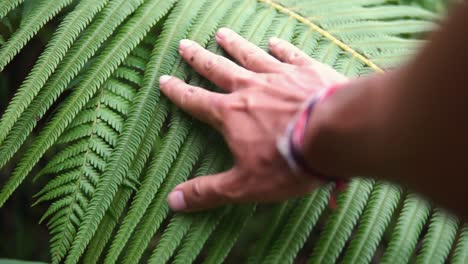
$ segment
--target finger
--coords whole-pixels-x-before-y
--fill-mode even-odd
[[[217,109],[217,100],[223,100],[225,95],[218,93],[211,92],[202,88],[190,85],[177,78],[169,76],[161,76],[160,81],[160,87],[163,93],[176,105],[196,118],[207,123],[219,128],[219,120],[220,120]]]
[[[208,51],[195,42],[186,39],[181,41],[179,51],[181,55],[195,70],[218,86],[229,91],[232,91],[242,85],[242,82],[251,77],[253,73],[243,68],[231,61],[221,56],[212,53]]]
[[[229,170],[229,171],[214,175],[198,177],[178,185],[168,196],[168,203],[171,209],[175,211],[197,211],[217,207],[233,201],[223,191],[223,181],[225,181],[236,177],[234,169]]]
[[[277,58],[283,62],[294,65],[299,66],[309,65],[313,64],[317,62],[302,51],[298,48],[292,44],[284,40],[277,38],[271,38],[269,42],[270,52]]]
[[[282,67],[282,63],[257,46],[242,37],[233,31],[227,28],[221,28],[216,35],[216,39],[219,45],[233,57],[244,67],[252,71],[259,73],[269,73],[280,72]]]

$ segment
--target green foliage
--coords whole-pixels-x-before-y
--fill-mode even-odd
[[[216,88],[188,67],[178,55],[178,42],[184,38],[195,40],[212,52],[225,55],[214,39],[215,32],[220,26],[230,27],[265,50],[269,37],[276,36],[292,42],[311,56],[351,78],[397,66],[424,43],[421,36],[433,29],[439,6],[432,1],[333,0],[213,0],[2,0],[0,4],[0,90],[9,89],[10,63],[31,48],[27,45],[33,38],[46,39],[45,47],[27,76],[19,86],[0,120],[0,167],[14,166],[14,170],[0,190],[0,207],[36,167],[40,167],[34,178],[46,183],[36,197],[36,203],[50,204],[43,216],[50,233],[50,254],[52,263],[140,263],[191,263],[198,259],[204,263],[223,263],[236,248],[236,242],[245,236],[250,222],[263,212],[255,204],[229,206],[198,214],[170,214],[166,201],[167,195],[174,186],[190,177],[215,173],[227,168],[230,159],[217,135],[173,106],[159,91],[158,77],[169,73],[197,86]],[[468,239],[466,227],[460,230],[457,219],[437,208],[429,219],[431,209],[428,203],[411,193],[401,202],[401,189],[391,184],[364,179],[354,179],[343,191],[330,184],[319,188],[309,195],[275,205],[269,225],[249,250],[242,249],[244,260],[250,263],[292,263],[300,256],[309,256],[310,263],[369,263],[376,260],[386,263],[403,263],[413,260],[422,263],[445,262],[453,249],[453,263],[466,263]],[[45,29],[53,32],[49,40],[40,34]],[[332,208],[329,202],[337,195],[337,208]],[[418,241],[422,241],[422,249],[417,248]]]

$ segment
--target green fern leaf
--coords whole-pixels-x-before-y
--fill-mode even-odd
[[[190,232],[181,247],[180,252],[176,258],[183,259],[183,263],[191,263],[187,259],[192,259],[197,255],[199,250],[215,226],[222,214],[221,209],[213,213],[209,212],[196,214],[178,214],[173,217],[169,225],[165,230],[160,241],[149,258],[148,263],[165,263],[169,260],[188,232]],[[196,174],[198,176],[214,174],[220,171],[225,162],[224,156],[216,147],[209,150]]]
[[[62,0],[52,1],[42,0],[41,4],[37,6],[37,9],[32,12],[30,17],[26,18],[25,22],[21,26],[1,48],[0,51],[0,72],[4,70],[5,66],[13,59],[26,44],[45,24],[55,16],[65,7],[71,4],[73,0]]]
[[[451,261],[453,264],[459,264],[468,263],[468,229],[466,225],[465,223],[465,225],[462,229],[458,240],[456,244],[456,247],[452,258]]]
[[[122,214],[125,207],[130,198],[131,190],[125,189],[118,190],[118,192],[112,203],[110,208],[106,213],[98,229],[96,234],[90,244],[88,252],[85,257],[85,263],[96,263],[111,235],[113,230],[117,224],[118,219]],[[129,172],[130,175],[140,175],[146,162],[141,160],[146,160],[148,156],[144,157],[150,150],[145,148],[152,145],[153,138],[149,136],[145,135],[139,147],[137,156]],[[158,105],[158,115],[153,115],[153,118],[150,122],[150,124],[160,124],[151,126],[152,131],[148,133],[157,134],[166,118],[168,111],[168,104],[166,99],[163,97]]]
[[[13,128],[7,139],[0,147],[0,156],[6,158],[0,160],[0,166],[4,165],[16,152],[37,123],[37,119],[41,118],[87,61],[97,50],[102,43],[115,29],[136,7],[141,0],[134,0],[128,1],[120,0],[111,2],[84,33],[82,37],[73,45],[57,69],[57,65],[81,30],[77,30],[74,26],[84,27],[92,14],[96,13],[107,0],[98,0],[102,3],[94,1],[92,5],[86,1],[80,2],[74,12],[70,14],[40,58],[30,75],[23,84],[2,118],[0,132],[0,143],[4,139],[14,124]],[[37,98],[32,97],[39,92]],[[71,38],[68,36],[75,31]],[[54,73],[51,78],[52,72],[56,69]],[[18,117],[18,122],[14,125]]]
[[[45,214],[43,218],[48,217],[61,211],[67,211],[61,224],[49,231],[54,234],[51,239],[51,254],[53,263],[59,263],[68,251],[77,228],[72,220],[74,217],[76,222],[81,223],[82,212],[86,210],[88,202],[92,196],[99,181],[99,175],[104,169],[109,158],[111,152],[115,145],[105,141],[99,132],[104,126],[97,125],[106,122],[100,113],[108,103],[104,98],[104,94],[113,93],[110,89],[111,85],[102,85],[101,92],[96,95],[97,100],[93,100],[88,103],[87,109],[92,112],[90,120],[83,124],[82,123],[74,124],[79,128],[76,132],[76,137],[69,138],[67,134],[61,135],[67,139],[63,141],[71,146],[58,153],[54,163],[50,163],[41,171],[40,175],[52,174],[56,174],[55,179],[49,182],[39,193],[40,197],[36,203],[58,199]],[[122,106],[114,113],[121,118],[114,120],[114,127],[120,127],[124,122],[129,104],[122,98]],[[78,120],[83,115],[89,115],[88,112],[81,112],[77,117]],[[136,87],[128,86],[123,86],[123,88],[136,90]],[[78,201],[78,197],[85,198],[85,203]],[[80,210],[80,216],[76,216],[76,210]],[[112,130],[112,133],[120,133],[110,128],[105,128]],[[114,83],[119,81],[115,79],[111,79]],[[73,131],[73,123],[69,129]],[[126,93],[136,93],[134,91]],[[120,122],[119,126],[115,124]],[[92,171],[96,173],[89,173]]]
[[[396,186],[386,183],[377,183],[370,197],[370,199],[361,219],[356,233],[351,242],[342,262],[345,263],[370,263],[382,237],[391,220],[392,215],[398,205],[400,198],[400,189]]]
[[[440,209],[435,209],[432,217],[431,218],[428,231],[423,240],[423,246],[421,251],[416,260],[416,263],[420,264],[427,263],[446,263],[446,260],[449,254],[456,236],[458,226],[458,222],[455,217]]]
[[[271,245],[274,241],[275,237],[279,231],[279,229],[283,226],[287,219],[286,219],[292,210],[292,208],[295,204],[296,200],[289,200],[275,205],[273,211],[271,219],[272,219],[267,228],[263,233],[262,237],[256,244],[248,258],[247,262],[253,264],[260,263],[267,253],[267,252]]]
[[[207,244],[207,254],[203,264],[219,264],[223,263],[245,226],[247,222],[251,217],[255,211],[256,207],[255,205],[245,205],[241,206],[236,206],[230,209],[220,221],[217,228]]]
[[[88,75],[67,99],[51,121],[34,143],[31,149],[20,162],[13,174],[7,182],[0,192],[0,207],[4,204],[6,200],[24,179],[47,149],[54,143],[67,126],[95,93],[97,89],[110,75],[119,65],[132,49],[141,41],[144,36],[150,29],[165,13],[170,8],[171,3],[166,2],[156,7],[159,2],[155,0],[156,2],[151,1],[146,3],[138,9],[137,13],[132,18],[121,30],[121,31],[105,50],[90,70]]]
[[[350,236],[352,231],[367,203],[368,199],[373,187],[373,183],[371,180],[363,179],[354,179],[352,181],[344,192],[340,193],[337,201],[338,205],[336,210],[329,219],[324,230],[323,230],[311,256],[310,263],[334,263],[338,257]]]
[[[165,230],[162,236],[153,252],[148,260],[148,263],[155,264],[162,264],[166,263],[171,258],[175,251],[182,241],[184,237],[189,230],[191,225],[196,221],[193,220],[199,220],[199,217],[195,217],[191,215],[185,214],[176,214],[171,220],[168,226]]]
[[[9,12],[24,2],[24,0],[2,0],[4,1],[0,2],[0,19],[4,18]]]
[[[407,263],[409,260],[415,248],[421,231],[430,212],[430,208],[427,202],[414,195],[410,194],[405,200],[403,208],[393,232],[391,238],[388,248],[386,249],[381,261],[383,263]]]
[[[140,188],[136,194],[128,213],[119,229],[106,257],[105,263],[112,263],[116,261],[135,228],[142,218],[145,212],[158,191],[179,151],[180,147],[186,138],[189,132],[190,124],[184,122],[186,118],[183,114],[177,111],[171,122],[171,126],[169,132],[164,138],[163,144],[158,152],[150,163],[148,170]]]
[[[160,225],[166,216],[169,210],[166,200],[169,193],[176,185],[186,180],[203,151],[206,146],[206,142],[198,129],[192,129],[186,140],[180,153],[169,174],[165,177],[160,177],[161,182],[164,178],[164,182],[156,184],[155,188],[158,188],[157,193],[154,198],[148,206],[144,216],[141,219],[140,224],[136,229],[128,246],[128,250],[124,258],[124,263],[137,263],[151,239],[158,229]],[[162,170],[153,170],[154,167],[150,167],[149,174],[158,174],[162,175],[167,174]],[[188,122],[184,119],[180,120],[181,126]],[[179,132],[183,129],[175,127],[175,132]],[[162,167],[161,163],[165,163],[162,161],[156,167]],[[111,256],[112,247],[107,256]],[[180,136],[180,133],[174,133],[175,136]],[[176,149],[178,144],[174,144]],[[112,261],[107,263],[114,263]],[[145,182],[141,185],[144,186]]]
[[[284,227],[272,246],[264,262],[265,263],[292,263],[296,255],[304,244],[312,229],[314,227],[325,208],[328,203],[332,188],[331,184],[320,188],[307,196],[300,199],[284,225]]]
[[[225,211],[221,209],[216,209],[218,210],[213,211],[208,214],[203,215],[200,220],[199,220],[192,225],[191,229],[184,240],[178,253],[175,258],[173,263],[178,264],[193,263],[196,258],[201,251],[205,243],[214,230],[217,226],[221,218]]]

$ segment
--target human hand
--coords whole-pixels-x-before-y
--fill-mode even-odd
[[[221,88],[228,92],[227,94],[211,92],[202,88],[189,85],[175,77],[161,76],[160,87],[164,94],[178,106],[195,117],[211,125],[222,133],[235,159],[235,166],[228,171],[215,175],[197,177],[179,185],[169,194],[168,201],[171,208],[176,211],[196,211],[214,207],[233,202],[263,202],[276,201],[308,193],[318,186],[319,182],[311,175],[293,173],[276,148],[277,138],[283,134],[289,122],[300,109],[305,100],[324,88],[346,80],[346,78],[331,68],[312,59],[290,43],[276,38],[271,39],[269,45],[272,56],[229,29],[223,28],[216,33],[217,43],[244,67],[242,67],[223,57],[209,52],[193,41],[182,39],[179,49],[180,54],[195,70]]]

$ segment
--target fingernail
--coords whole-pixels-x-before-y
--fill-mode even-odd
[[[271,38],[270,38],[269,42],[270,46],[276,46],[280,41],[280,39],[275,37]]]
[[[184,50],[191,46],[193,43],[193,41],[186,39],[184,39],[180,41],[180,45],[179,46],[180,50]]]
[[[217,39],[220,40],[224,39],[228,36],[229,32],[230,31],[226,28],[223,28],[219,29],[216,35]]]
[[[168,203],[170,208],[175,211],[180,211],[186,209],[187,205],[185,200],[184,193],[181,191],[174,191],[170,193],[168,197]]]
[[[168,82],[171,78],[172,77],[168,75],[165,75],[161,76],[159,80],[160,84],[160,86],[162,86]]]

